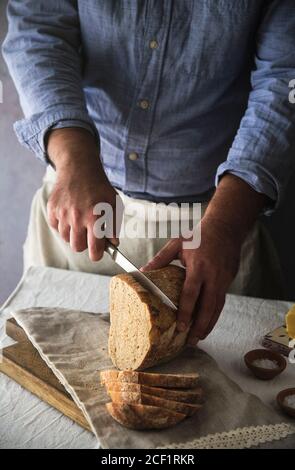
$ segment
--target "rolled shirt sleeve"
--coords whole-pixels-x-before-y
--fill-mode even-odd
[[[256,41],[256,49],[255,66],[252,72],[251,81],[252,89],[249,96],[248,105],[244,116],[241,121],[239,129],[228,154],[227,160],[218,167],[216,178],[216,186],[222,176],[227,172],[237,175],[259,192],[268,196],[274,202],[265,212],[270,212],[279,204],[290,175],[294,169],[295,153],[295,106],[290,99],[290,81],[295,78],[295,5],[294,0],[275,0],[270,2],[258,31]]]
[[[28,0],[24,2],[16,0],[10,0],[7,9],[9,26],[7,35],[3,44],[3,54],[17,89],[25,118],[15,123],[14,128],[20,142],[35,153],[38,158],[45,162],[47,161],[46,150],[44,146],[44,138],[49,129],[67,127],[82,127],[94,133],[98,139],[97,130],[87,111],[82,84],[82,71],[81,44],[78,11],[76,0],[37,0]]]

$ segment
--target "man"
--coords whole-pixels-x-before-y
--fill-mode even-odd
[[[269,295],[263,288],[264,272],[261,262],[261,231],[255,223],[259,214],[271,212],[279,203],[292,169],[292,149],[294,145],[294,107],[289,99],[289,83],[295,76],[295,4],[293,0],[140,0],[29,0],[25,2],[11,0],[8,7],[9,29],[3,48],[4,55],[19,93],[25,119],[14,125],[19,140],[55,169],[48,167],[43,186],[34,198],[25,250],[25,265],[44,264],[71,269],[111,273],[111,265],[103,257],[105,240],[96,238],[93,229],[97,216],[92,213],[95,203],[106,202],[115,207],[118,191],[125,205],[129,201],[142,201],[143,207],[162,202],[202,202],[202,242],[199,248],[185,249],[181,239],[121,241],[122,251],[145,269],[157,269],[178,258],[186,268],[186,278],[179,304],[178,329],[183,329],[193,319],[189,340],[192,345],[207,336],[219,317],[227,291],[256,295]],[[269,283],[271,296],[278,293]]]

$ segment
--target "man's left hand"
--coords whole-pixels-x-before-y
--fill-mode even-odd
[[[226,293],[238,270],[242,244],[264,206],[271,202],[264,194],[256,192],[251,186],[237,176],[230,174],[225,174],[221,180],[201,222],[201,245],[195,249],[183,247],[184,238],[171,239],[146,266],[141,269],[145,271],[156,269],[166,266],[175,259],[179,259],[186,268],[186,275],[180,299],[177,320],[178,330],[183,331],[190,325],[188,340],[190,345],[195,345],[199,339],[203,339],[211,332],[217,321],[224,305]]]
[[[153,270],[166,266],[175,259],[179,259],[186,268],[186,275],[180,299],[177,320],[177,327],[179,331],[183,331],[191,324],[188,340],[188,344],[195,345],[199,339],[203,339],[211,332],[217,321],[224,305],[227,290],[238,270],[241,247],[241,243],[232,233],[229,227],[214,219],[204,217],[201,223],[201,243],[199,247],[194,249],[187,249],[183,247],[184,238],[171,239],[143,269],[145,271]]]

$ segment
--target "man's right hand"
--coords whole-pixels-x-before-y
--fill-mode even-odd
[[[93,214],[93,209],[96,204],[101,202],[111,204],[115,215],[117,193],[108,180],[100,161],[97,142],[89,131],[79,128],[65,128],[50,131],[47,142],[47,151],[49,158],[56,168],[57,178],[55,185],[48,201],[47,208],[49,224],[60,233],[63,240],[70,243],[71,248],[77,252],[83,251],[88,247],[90,260],[97,261],[102,258],[105,245],[105,239],[99,239],[95,237],[93,229],[97,216]],[[117,245],[119,241],[116,237],[115,216],[112,243]]]

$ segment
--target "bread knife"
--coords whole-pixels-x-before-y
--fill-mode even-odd
[[[105,251],[110,255],[114,262],[120,266],[125,272],[129,273],[145,288],[150,292],[158,297],[161,301],[172,309],[177,311],[177,306],[171,301],[167,295],[142,272],[134,265],[121,253],[117,247],[107,240],[106,239]]]

